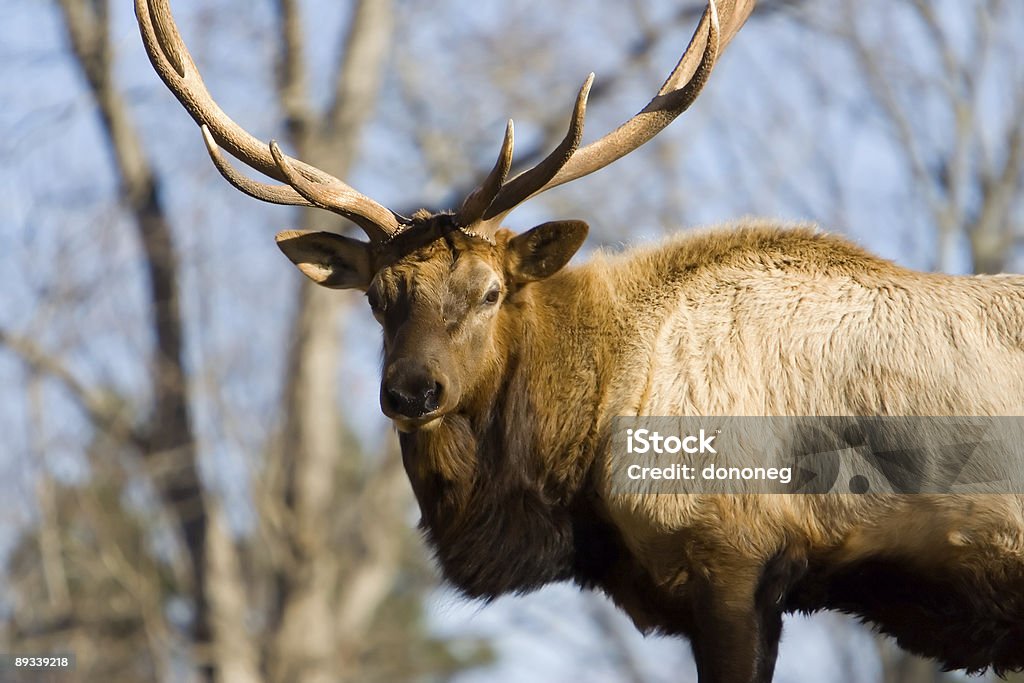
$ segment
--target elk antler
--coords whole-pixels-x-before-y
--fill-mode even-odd
[[[249,196],[272,203],[323,208],[337,213],[359,225],[373,243],[383,242],[400,230],[408,221],[323,170],[284,155],[273,141],[268,145],[254,137],[235,122],[218,106],[206,87],[177,29],[166,0],[135,0],[135,10],[147,53],[159,76],[201,128],[208,151],[217,169],[234,186]],[[288,185],[273,185],[252,180],[235,170],[220,153],[220,146],[248,166]]]
[[[514,142],[514,130],[513,121],[509,119],[507,125],[504,140],[495,165],[481,185],[468,195],[458,213],[459,221],[462,225],[467,226],[477,222],[482,218],[484,213],[492,203],[503,184],[511,166]]]
[[[566,136],[556,149],[537,165],[493,189],[495,178],[494,172],[463,206],[458,217],[461,224],[467,226],[479,220],[477,231],[483,234],[492,233],[511,210],[529,198],[557,186],[597,171],[646,143],[691,105],[702,90],[721,51],[751,13],[757,0],[708,0],[708,5],[689,45],[657,94],[639,113],[610,133],[578,150],[583,128],[588,93],[593,80],[593,73],[588,77],[579,92]],[[500,159],[511,155],[511,135],[507,132]],[[479,206],[485,197],[493,197],[481,213]],[[466,210],[470,203],[474,211]]]

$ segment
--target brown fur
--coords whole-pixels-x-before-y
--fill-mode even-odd
[[[487,599],[565,579],[604,591],[626,610],[640,629],[690,636],[702,681],[770,681],[784,611],[834,609],[857,615],[897,638],[901,645],[953,668],[1010,670],[1024,668],[1024,501],[1018,496],[616,495],[609,484],[618,466],[608,446],[612,417],[637,415],[1021,415],[1024,407],[1024,277],[953,277],[913,272],[869,254],[839,238],[804,227],[783,229],[763,222],[676,237],[664,244],[615,255],[597,254],[588,263],[533,282],[522,282],[525,237],[499,232],[495,245],[454,231],[371,274],[370,292],[385,330],[385,367],[411,355],[425,356],[446,383],[446,404],[426,422],[397,417],[405,465],[423,515],[422,526],[447,578],[468,595]],[[494,310],[473,308],[492,278],[501,280],[502,300]]]
[[[585,239],[586,225],[574,220],[546,223],[516,237],[498,228],[504,215],[529,197],[592,172],[643,144],[694,102],[726,44],[750,15],[753,0],[711,2],[688,48],[656,97],[636,118],[579,150],[591,75],[582,86],[567,134],[553,152],[531,169],[508,180],[514,144],[511,121],[494,169],[455,213],[401,217],[319,169],[301,164],[244,132],[215,105],[173,23],[166,0],[136,0],[136,12],[148,55],[159,75],[200,125],[217,168],[236,188],[265,201],[329,209],[359,224],[371,244],[329,233],[286,231],[276,236],[280,248],[308,277],[327,287],[364,289],[385,333],[380,405],[401,431],[403,460],[421,508],[424,527],[447,577],[467,594],[485,599],[566,579],[607,592],[642,629],[690,636],[702,683],[771,680],[784,611],[836,608],[868,619],[908,648],[958,668],[1024,669],[1024,505],[1020,496],[897,496],[647,495],[615,492],[610,483],[622,464],[609,447],[612,418],[626,415],[1021,415],[1024,402],[1024,279],[1004,277],[959,278],[914,273],[869,255],[842,240],[811,231],[757,224],[685,237],[617,256],[598,256],[579,269],[561,270]],[[217,146],[264,174],[289,183],[273,187],[248,179],[227,165]]]

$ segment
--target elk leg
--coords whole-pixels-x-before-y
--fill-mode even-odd
[[[791,587],[807,570],[806,552],[800,547],[791,545],[781,551],[762,568],[756,589],[754,603],[758,621],[759,642],[757,676],[755,681],[767,683],[772,680],[778,653],[778,648],[782,630],[782,614],[786,596]]]
[[[782,631],[782,616],[781,611],[777,610],[767,612],[759,610],[760,624],[759,632],[760,640],[760,646],[758,652],[758,662],[757,675],[754,680],[760,683],[770,683],[773,677],[778,653],[778,648]]]
[[[781,610],[777,603],[755,599],[759,593],[754,581],[744,587],[738,586],[734,580],[727,585],[710,586],[702,591],[695,615],[696,629],[691,638],[700,683],[770,683],[774,670],[782,627]]]

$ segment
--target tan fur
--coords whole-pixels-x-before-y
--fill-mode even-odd
[[[508,181],[513,139],[511,121],[494,169],[457,212],[401,217],[317,168],[302,165],[244,132],[216,106],[175,30],[166,0],[136,0],[136,12],[150,61],[201,127],[211,156],[226,180],[259,200],[330,209],[360,225],[370,244],[327,233],[285,231],[276,238],[281,249],[309,278],[327,287],[364,289],[385,332],[381,407],[400,429],[404,464],[423,513],[422,525],[447,577],[468,595],[489,598],[563,580],[606,591],[642,628],[691,637],[702,682],[762,683],[771,679],[784,611],[841,609],[871,621],[906,647],[956,668],[1024,669],[1024,499],[1017,495],[646,495],[617,492],[610,483],[623,464],[609,448],[613,418],[640,415],[1021,415],[1024,410],[1024,277],[956,277],[912,272],[808,227],[786,228],[756,222],[689,235],[617,255],[597,255],[581,268],[560,270],[582,243],[588,229],[580,221],[555,221],[516,236],[498,228],[504,216],[526,198],[599,169],[647,141],[695,100],[720,53],[749,15],[753,1],[711,1],[689,47],[653,101],[628,123],[578,151],[592,75],[580,90],[568,132],[556,150],[533,168]],[[285,187],[257,183],[233,170],[221,156],[219,145],[260,172],[289,182]]]
[[[754,223],[732,230],[685,235],[656,248],[596,259],[551,284],[575,291],[593,289],[592,309],[600,321],[595,337],[608,342],[598,350],[612,380],[605,395],[595,396],[595,418],[600,430],[616,415],[1024,415],[1024,278],[1004,276],[956,277],[910,271],[861,251],[844,240],[805,229],[781,231],[767,224]],[[952,495],[923,504],[920,497],[899,501],[852,495],[848,499],[728,496],[707,500],[699,496],[606,496],[609,508],[636,553],[652,566],[660,562],[645,550],[665,531],[697,526],[744,541],[743,552],[767,558],[794,535],[854,558],[858,543],[877,551],[915,553],[907,538],[942,539],[973,526],[981,527],[965,535],[1000,552],[1007,528],[1016,532],[1006,551],[1021,559],[1024,531],[1021,499],[1002,495],[964,501]],[[615,468],[607,453],[598,453],[605,474]],[[987,525],[986,514],[1005,523]],[[969,505],[970,516],[955,514]]]
[[[669,599],[695,578],[725,591],[724,613],[750,606],[763,565],[782,552],[838,567],[881,556],[926,574],[952,568],[970,575],[1021,576],[1024,569],[1024,504],[1020,496],[870,496],[614,495],[609,481],[617,464],[605,445],[612,418],[622,415],[1021,415],[1024,409],[1024,278],[1009,276],[958,277],[910,271],[866,253],[845,240],[804,227],[782,229],[768,223],[752,223],[683,235],[665,243],[615,255],[597,254],[586,264],[525,288],[509,300],[496,329],[497,342],[482,353],[489,377],[457,412],[482,416],[494,409],[489,397],[505,382],[503,458],[530,463],[551,496],[570,498],[594,468],[597,496],[638,563]],[[429,444],[445,443],[444,425],[424,438]],[[639,625],[647,624],[649,606],[630,610]]]
[[[957,667],[1009,669],[1022,666],[1016,643],[1024,639],[1024,600],[1018,595],[991,651],[975,650],[934,611],[935,591],[956,590],[969,630],[989,619],[999,592],[1024,589],[1024,498],[1014,495],[646,495],[616,492],[611,482],[623,464],[609,448],[613,418],[642,415],[976,415],[1022,415],[1024,405],[1024,276],[959,277],[910,271],[810,227],[749,223],[692,233],[618,254],[597,253],[587,263],[533,282],[522,282],[523,268],[533,272],[554,253],[557,268],[580,243],[578,226],[555,226],[570,233],[571,251],[533,235],[500,231],[493,243],[455,231],[378,269],[368,289],[385,331],[385,385],[391,364],[413,356],[446,383],[445,402],[424,421],[397,416],[406,468],[423,512],[425,528],[448,578],[470,595],[490,597],[568,578],[606,590],[641,627],[691,636],[702,677],[726,682],[770,679],[782,609],[842,608],[877,622],[906,646]],[[881,587],[895,589],[918,576],[929,582],[920,600],[901,606],[887,595],[862,597],[861,566],[881,577]],[[500,281],[501,305],[485,307],[479,299]],[[534,252],[535,241],[557,248]]]

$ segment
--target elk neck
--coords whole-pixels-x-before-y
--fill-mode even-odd
[[[592,556],[608,549],[595,549],[591,540],[606,528],[596,517],[596,503],[583,494],[594,462],[601,359],[608,356],[603,336],[593,332],[601,310],[582,269],[566,271],[546,280],[528,285],[507,300],[493,356],[483,376],[457,412],[447,415],[435,428],[400,435],[403,461],[421,510],[421,527],[447,578],[468,596],[489,599],[508,592],[525,593],[553,581],[572,579],[588,584]]]

